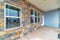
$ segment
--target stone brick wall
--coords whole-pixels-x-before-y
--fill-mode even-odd
[[[20,1],[19,0],[17,1],[17,0],[4,0],[4,3],[3,3],[3,8],[1,9],[0,10],[2,10],[2,12],[4,14],[4,3],[8,3],[22,8],[22,27],[18,29],[14,29],[14,30],[7,30],[5,31],[3,26],[3,30],[0,32],[1,35],[0,35],[0,40],[4,39],[4,40],[6,39],[6,40],[14,40],[14,39],[17,40],[19,38],[27,34],[26,34],[31,32],[37,29],[38,28],[40,27],[40,23],[33,23],[34,24],[30,23],[30,7],[27,6],[23,1]],[[4,20],[4,18],[2,20]],[[4,24],[4,22],[2,22]],[[24,24],[24,22],[26,23]],[[1,26],[1,23],[0,26]],[[0,5],[1,6],[1,5]],[[3,9],[3,10],[2,9]],[[36,10],[36,9],[35,10]],[[0,12],[1,13],[1,12]],[[1,17],[0,17],[1,18]]]

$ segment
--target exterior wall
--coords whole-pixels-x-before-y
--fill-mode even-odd
[[[57,10],[49,11],[44,14],[44,25],[49,27],[58,28],[59,28],[59,17],[58,8]]]
[[[6,40],[12,40],[14,39],[17,40],[17,38],[19,38],[27,34],[26,34],[31,32],[35,30],[38,28],[39,28],[41,23],[34,23],[34,24],[32,24],[30,23],[30,7],[27,6],[24,2],[21,1],[21,2],[20,1],[16,1],[16,0],[4,0],[4,2],[3,2],[3,8],[2,8],[3,10],[2,12],[4,17],[4,3],[6,2],[6,3],[9,3],[13,5],[17,6],[22,8],[22,27],[18,29],[14,29],[14,30],[4,30],[4,18],[2,19],[3,20],[3,22],[0,22],[3,23],[2,25],[3,25],[2,28],[3,28],[3,30],[2,31],[0,31],[0,40],[4,39],[4,40],[6,39]],[[27,11],[26,13],[24,11]],[[26,23],[24,24],[24,22]],[[1,26],[1,24],[0,25]],[[1,13],[1,12],[0,12]],[[1,15],[0,16],[1,16]],[[26,25],[25,25],[26,24]]]
[[[2,2],[0,2],[0,31],[4,31],[4,3]]]

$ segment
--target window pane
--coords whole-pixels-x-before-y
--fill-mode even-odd
[[[33,10],[31,8],[31,15],[33,15]]]
[[[38,18],[38,22],[40,22],[40,18]]]
[[[35,23],[37,23],[37,17],[35,17]]]
[[[6,21],[6,29],[17,27],[21,26],[20,25],[20,19],[18,18],[8,18],[7,16]]]
[[[35,16],[37,16],[37,12],[35,10]]]
[[[30,23],[34,23],[34,17],[30,17]]]
[[[9,5],[6,5],[6,16],[15,16],[19,17],[20,15],[19,16],[20,9],[17,8]]]
[[[38,14],[38,18],[40,16],[39,12]]]

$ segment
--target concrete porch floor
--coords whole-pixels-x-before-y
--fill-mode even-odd
[[[19,39],[21,40],[60,40],[60,39],[58,39],[58,33],[59,33],[56,29],[44,27],[41,28],[33,32],[28,34],[25,36]]]

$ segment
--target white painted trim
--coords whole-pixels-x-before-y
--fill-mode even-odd
[[[4,29],[6,32],[6,19],[5,14],[6,16],[5,12],[6,14],[6,4],[4,2]]]
[[[5,32],[7,30],[12,30],[17,29],[22,27],[22,17],[21,19],[22,15],[22,8],[20,7],[18,7],[8,3],[4,3],[4,28]],[[6,28],[6,17],[10,17],[11,16],[6,16],[6,4],[16,7],[20,9],[21,9],[20,12],[20,17],[16,17],[12,16],[12,18],[20,18],[20,26],[18,27],[7,29]]]
[[[43,26],[44,24],[44,13],[43,15]]]
[[[41,12],[35,9],[30,7],[30,9],[34,10],[33,11],[34,16],[35,14],[35,10],[37,13],[37,14]],[[38,17],[38,15],[36,16],[35,17],[40,18],[40,16]],[[33,19],[34,21],[34,25],[35,23],[35,18]],[[39,23],[41,22],[38,22],[38,20],[37,18],[37,23]],[[31,15],[30,13],[30,17],[33,17]],[[41,21],[41,20],[40,19],[40,21]]]
[[[4,4],[6,5],[7,4],[15,7],[19,9],[21,9],[21,7],[16,6],[12,4],[5,2]]]
[[[4,17],[15,18],[22,18],[20,17],[10,16],[6,16]]]
[[[44,13],[42,17],[41,15],[43,22],[42,24],[41,22],[41,26],[45,25],[44,24]]]

